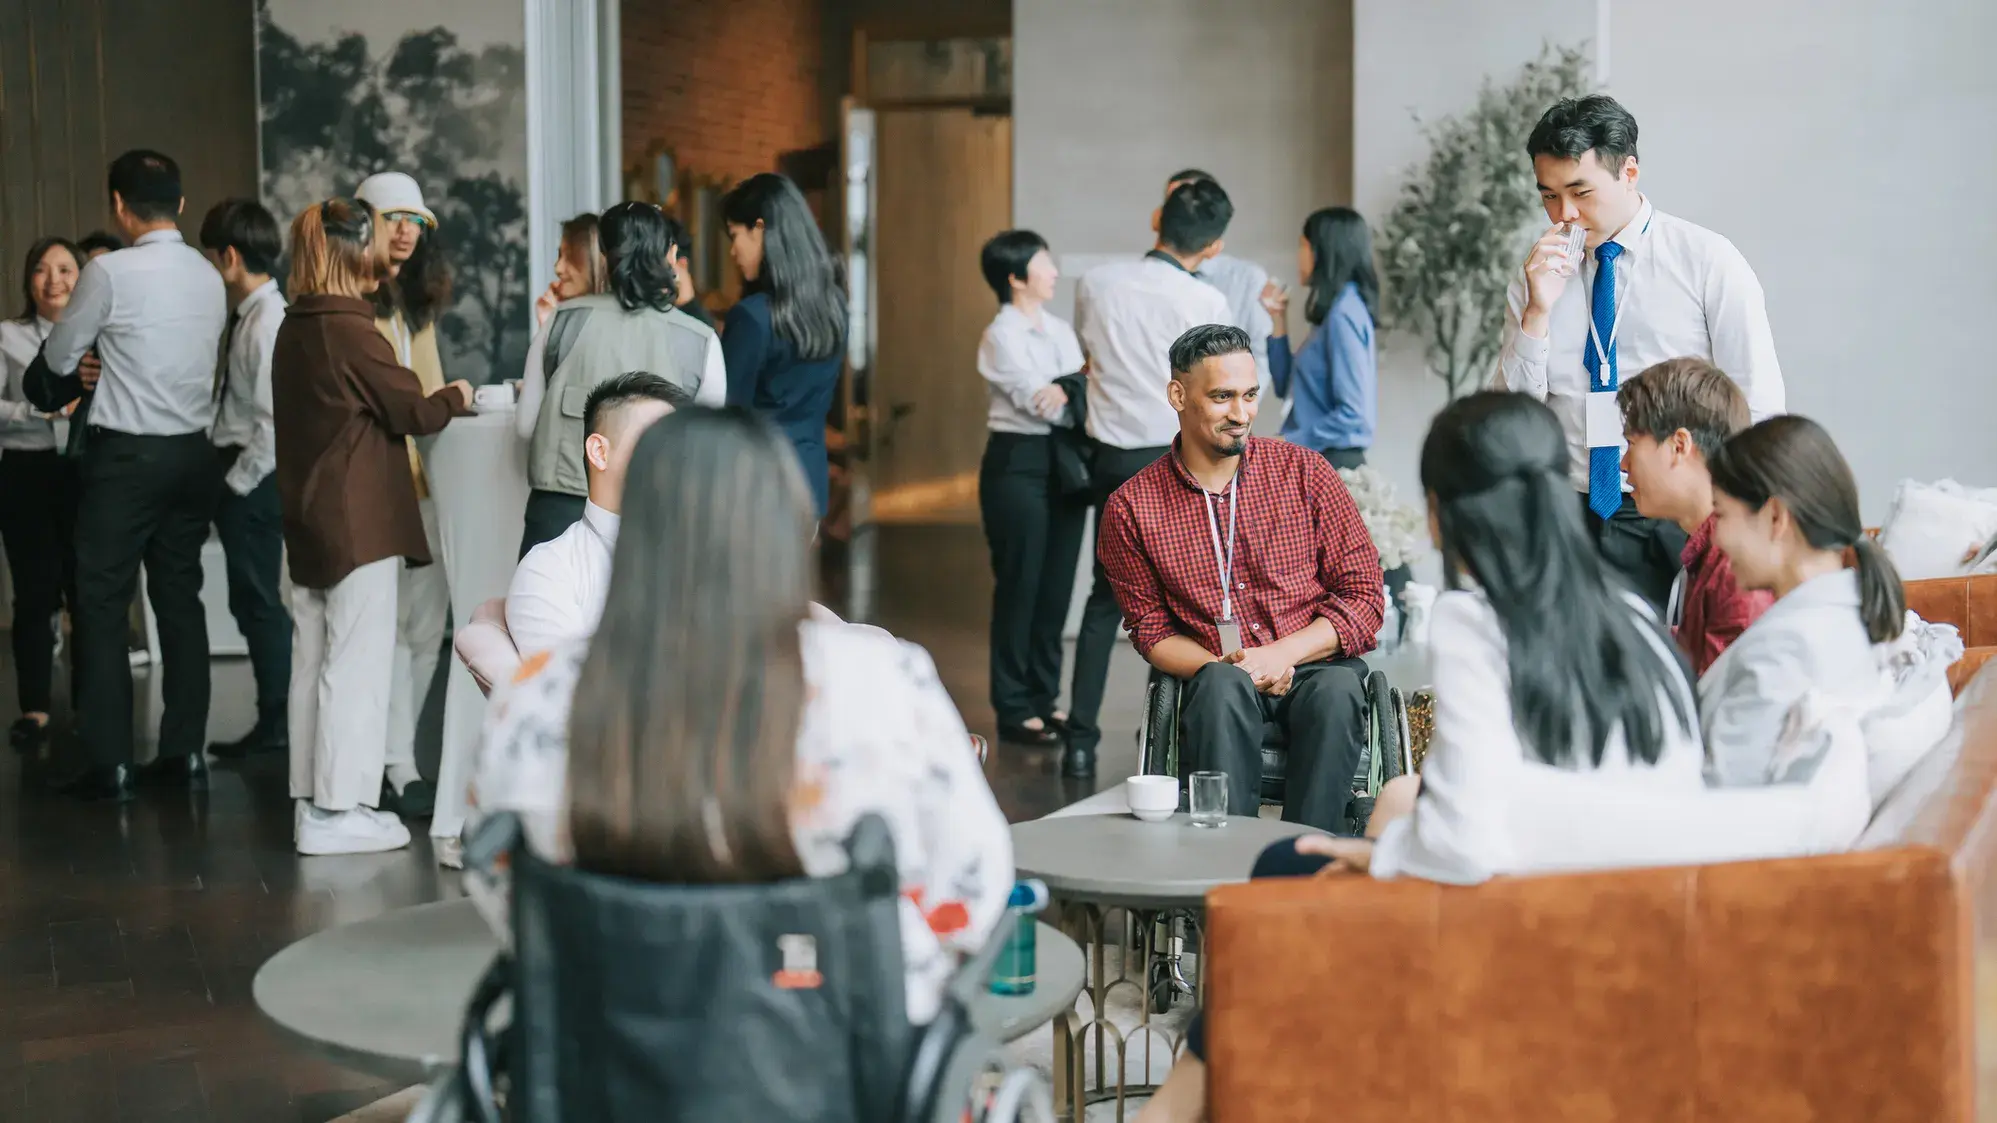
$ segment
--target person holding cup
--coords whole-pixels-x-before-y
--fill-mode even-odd
[[[1621,419],[1615,400],[1619,380],[1667,359],[1690,356],[1710,361],[1740,384],[1754,421],[1785,411],[1785,390],[1758,278],[1738,249],[1725,237],[1658,210],[1639,188],[1636,121],[1613,97],[1565,98],[1546,110],[1525,144],[1551,227],[1535,244],[1508,292],[1508,312],[1495,387],[1524,393],[1550,405],[1563,425],[1570,453],[1570,482],[1581,493],[1588,526],[1605,560],[1661,611],[1677,573],[1687,535],[1673,523],[1641,517],[1618,467],[1624,445]],[[1577,260],[1569,245],[1578,227],[1582,249]]]

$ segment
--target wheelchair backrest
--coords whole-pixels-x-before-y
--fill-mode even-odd
[[[513,1016],[507,1043],[509,1118],[526,1123],[620,1123],[723,1120],[874,1121],[896,1117],[916,1033],[907,1021],[898,911],[899,882],[889,830],[879,818],[868,816],[847,841],[852,865],[845,875],[758,885],[692,886],[637,882],[549,864],[518,844],[512,852]]]

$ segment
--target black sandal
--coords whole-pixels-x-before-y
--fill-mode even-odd
[[[1001,742],[1032,747],[1053,747],[1064,743],[1063,733],[1044,723],[1037,729],[1018,724],[1002,724],[997,728]]]

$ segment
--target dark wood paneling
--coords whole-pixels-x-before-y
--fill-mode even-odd
[[[256,107],[253,0],[0,0],[0,154],[0,314],[11,314],[20,255],[33,239],[52,232],[75,237],[110,223],[104,181],[108,161],[124,149],[147,146],[167,153],[181,165],[187,202],[181,226],[191,238],[208,206],[228,195],[254,195],[257,187]]]

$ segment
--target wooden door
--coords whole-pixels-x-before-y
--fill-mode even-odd
[[[979,271],[978,256],[984,242],[1011,223],[1011,122],[1008,116],[978,114],[967,108],[880,109],[876,114],[874,236],[876,335],[869,395],[873,434],[871,517],[878,522],[977,523],[976,478],[985,439],[986,392],[975,365],[979,341],[997,306]]]

